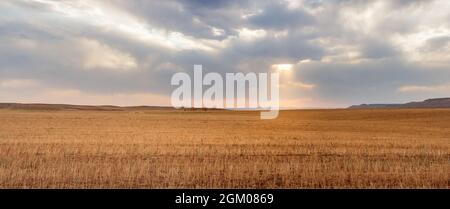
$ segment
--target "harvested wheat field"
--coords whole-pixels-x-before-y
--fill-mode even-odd
[[[34,110],[14,110],[2,109],[0,113],[0,188],[449,188],[450,126],[450,109],[308,110],[282,111],[277,120],[260,120],[258,112],[220,111],[195,112],[168,110],[87,111],[67,110],[56,111]]]

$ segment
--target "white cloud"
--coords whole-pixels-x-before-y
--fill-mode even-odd
[[[37,0],[41,3],[49,6],[57,13],[64,15],[60,18],[67,18],[83,22],[87,24],[102,28],[103,30],[117,33],[121,33],[129,37],[146,43],[159,45],[165,47],[176,50],[192,49],[205,50],[213,50],[210,46],[203,44],[203,43],[176,31],[168,31],[162,28],[158,28],[140,20],[129,14],[104,2],[98,1],[63,1]]]
[[[225,31],[222,29],[214,27],[211,28],[211,29],[214,36],[221,36],[225,34]]]
[[[85,51],[85,57],[84,67],[87,69],[107,69],[123,71],[131,70],[136,69],[137,66],[136,59],[129,54],[120,51],[112,48],[95,40],[87,39],[81,39],[80,42]]]
[[[0,81],[0,87],[5,88],[31,88],[35,87],[39,85],[39,82],[35,80],[31,79],[10,79],[6,80]]]
[[[316,86],[313,84],[309,84],[297,81],[295,82],[291,82],[287,83],[289,84],[289,86],[296,88],[305,89],[309,90],[314,88]]]
[[[237,30],[239,34],[239,38],[240,38],[247,41],[253,41],[253,40],[265,37],[267,34],[267,32],[265,30],[261,29],[253,30],[246,28],[242,28]]]
[[[399,92],[408,93],[417,93],[421,92],[436,93],[449,93],[450,91],[450,83],[446,84],[438,85],[428,85],[430,86],[422,85],[409,85],[403,86],[398,89]]]
[[[379,14],[386,9],[387,5],[387,1],[371,1],[369,6],[365,7],[350,5],[352,6],[343,7],[340,12],[339,18],[339,22],[343,24],[342,26],[351,30],[356,31],[367,34],[372,34],[378,23],[379,23],[380,17],[384,16]]]

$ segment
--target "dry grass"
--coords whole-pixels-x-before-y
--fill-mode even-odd
[[[423,110],[321,110],[283,111],[277,120],[259,120],[257,112],[225,112],[141,111],[109,112],[93,111],[46,111],[0,110],[0,188],[449,188],[450,110],[438,109]]]

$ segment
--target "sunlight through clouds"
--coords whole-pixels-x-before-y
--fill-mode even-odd
[[[281,100],[300,101],[308,97],[308,106],[323,105],[325,101],[334,106],[344,107],[357,103],[391,102],[424,99],[445,96],[446,84],[450,83],[450,2],[446,0],[423,1],[419,0],[403,1],[376,0],[372,1],[347,0],[343,1],[284,0],[250,1],[187,1],[182,0],[160,1],[111,0],[107,1],[81,0],[5,0],[0,2],[0,76],[1,80],[0,91],[6,92],[18,88],[15,97],[30,101],[32,94],[43,94],[46,88],[57,89],[72,89],[80,92],[79,97],[86,95],[126,94],[135,95],[149,93],[167,98],[171,92],[170,77],[177,72],[192,73],[193,64],[202,64],[207,72],[216,72],[222,75],[231,72],[279,72],[282,89]],[[128,97],[138,105],[143,101]]]
[[[48,5],[56,12],[63,14],[65,17],[74,19],[103,28],[105,30],[111,30],[123,33],[132,38],[134,38],[146,43],[151,43],[177,50],[189,49],[212,50],[212,48],[200,42],[193,40],[179,32],[173,31],[169,31],[162,29],[158,29],[138,20],[132,16],[123,12],[119,11],[113,7],[105,6],[104,2],[90,1],[62,1],[38,0],[38,2]]]

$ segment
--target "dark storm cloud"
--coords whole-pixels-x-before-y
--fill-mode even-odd
[[[425,6],[429,4],[435,0],[395,0],[390,2],[390,4],[396,9],[408,7],[416,7]]]
[[[249,23],[252,25],[259,28],[270,29],[274,29],[278,30],[289,29],[293,27],[300,27],[308,25],[313,23],[314,18],[304,11],[299,9],[289,9],[286,3],[275,2],[266,5],[262,10],[261,14],[256,14],[248,18]]]
[[[301,59],[319,59],[323,56],[324,52],[322,48],[309,43],[308,43],[306,39],[300,36],[289,36],[289,37],[278,39],[270,37],[264,38],[251,42],[238,42],[232,45],[226,52],[226,56],[232,58],[237,58],[246,60],[254,58],[262,58],[266,59],[280,62],[293,63],[297,62]]]
[[[231,6],[235,5],[244,6],[248,5],[248,1],[244,0],[217,0],[213,1],[209,0],[180,0],[179,2],[184,5],[188,8],[195,10],[196,9],[206,9],[204,8],[211,9],[225,9]]]
[[[362,54],[364,58],[372,59],[389,58],[396,57],[399,53],[391,44],[387,43],[382,40],[367,40],[362,44],[361,49]]]
[[[450,35],[448,36],[440,36],[431,38],[426,41],[425,46],[424,45],[421,49],[425,51],[445,51],[447,48],[447,51],[450,47]]]
[[[433,95],[404,95],[398,91],[399,87],[408,85],[431,86],[438,84],[448,84],[450,76],[450,72],[447,67],[431,67],[406,63],[400,60],[394,59],[388,59],[386,60],[375,60],[367,62],[351,64],[347,63],[335,64],[331,65],[323,63],[313,63],[302,66],[297,76],[301,80],[307,83],[318,83],[316,90],[312,96],[318,98],[325,98],[347,105],[363,103],[386,102],[402,102],[417,99],[425,99],[428,97],[433,97]],[[441,95],[439,93],[434,95]]]
[[[235,35],[234,27],[240,26],[240,7],[246,5],[246,1],[204,1],[200,0],[184,1],[180,1],[115,1],[117,5],[125,9],[132,14],[155,26],[161,27],[169,30],[178,31],[197,38],[216,39],[222,40],[230,35]],[[214,34],[214,28],[223,31],[221,34]]]

